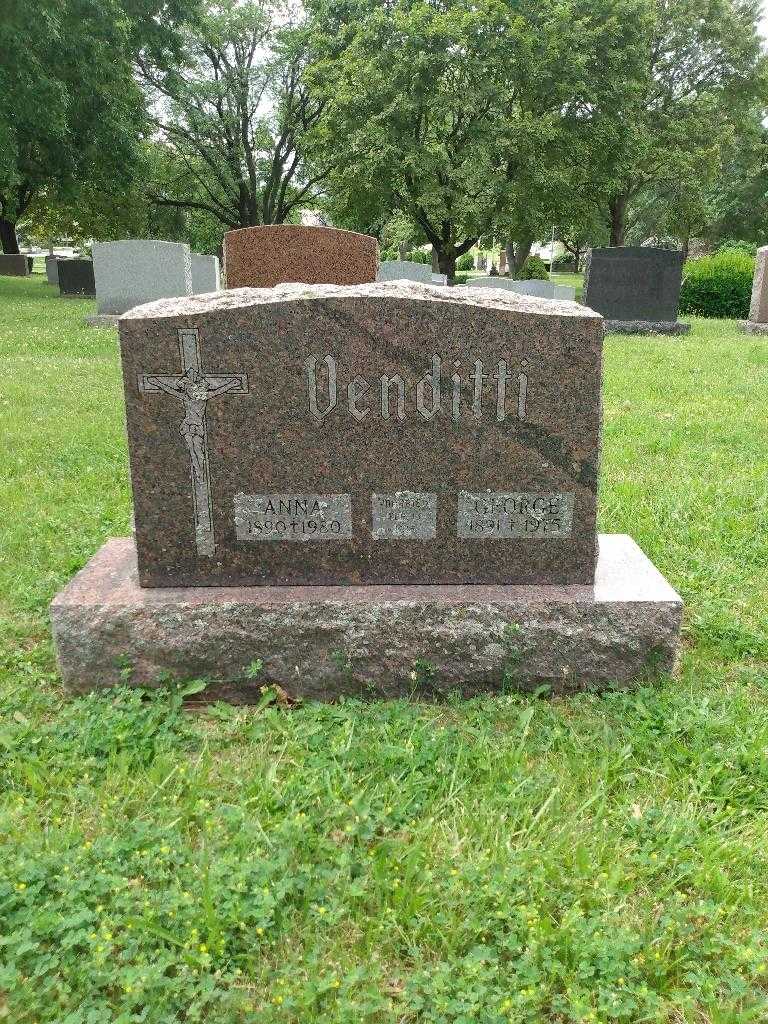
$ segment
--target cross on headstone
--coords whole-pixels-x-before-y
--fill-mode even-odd
[[[143,393],[166,393],[184,404],[184,414],[179,430],[189,452],[197,550],[199,555],[210,556],[215,553],[207,430],[205,413],[208,400],[224,394],[243,395],[248,393],[248,380],[246,374],[215,374],[202,371],[198,329],[178,329],[182,374],[145,374],[137,376],[139,391]]]

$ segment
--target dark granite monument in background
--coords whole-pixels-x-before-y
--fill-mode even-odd
[[[60,297],[95,297],[95,284],[93,262],[88,259],[71,258],[59,260],[57,265]]]
[[[24,255],[6,254],[0,253],[0,276],[28,276],[31,270],[28,258]]]
[[[625,682],[673,666],[679,639],[681,601],[629,537],[595,535],[600,449],[602,319],[585,307],[486,289],[441,289],[403,281],[347,287],[294,285],[165,300],[131,310],[119,321],[135,514],[135,539],[110,541],[54,601],[52,613],[59,664],[66,682],[79,688],[116,682],[127,663],[135,682],[153,683],[167,676],[206,676],[225,695],[248,695],[248,665],[260,658],[267,677],[297,694],[327,697],[344,692],[409,693],[416,663],[429,663],[429,691],[549,684],[561,691],[599,682]]]
[[[690,326],[677,320],[682,277],[683,253],[678,250],[639,246],[594,248],[588,252],[585,265],[584,286],[584,303],[599,313],[606,319],[606,330],[627,333],[659,333],[680,334],[688,331]]]

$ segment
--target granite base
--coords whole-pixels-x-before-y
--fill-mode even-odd
[[[749,321],[739,321],[738,324],[739,329],[744,333],[752,335],[768,335],[768,323]]]
[[[138,584],[135,547],[131,539],[111,539],[52,601],[51,616],[59,669],[66,686],[78,692],[125,682],[155,686],[174,679],[204,678],[210,681],[206,696],[237,701],[258,700],[263,684],[276,681],[292,696],[330,700],[343,694],[372,697],[437,696],[458,690],[466,695],[505,688],[528,690],[546,684],[555,694],[643,681],[674,670],[679,650],[682,600],[628,535],[601,535],[595,586],[320,586],[142,589]],[[264,665],[257,679],[249,679],[249,666],[259,659]]]
[[[85,318],[85,322],[86,326],[97,327],[102,327],[117,328],[121,314],[94,314]]]
[[[648,321],[640,320],[628,321],[605,319],[605,333],[611,333],[649,335],[657,334],[680,335],[688,333],[692,325],[678,321]]]

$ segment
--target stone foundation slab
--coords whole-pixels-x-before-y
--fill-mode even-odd
[[[645,321],[641,320],[629,321],[605,319],[605,333],[650,335],[656,334],[679,335],[688,333],[691,328],[690,324],[678,321]]]
[[[739,321],[738,324],[740,330],[744,333],[754,335],[768,335],[768,323],[749,321]]]
[[[368,697],[437,696],[458,690],[466,695],[503,689],[531,689],[546,683],[555,694],[611,685],[627,686],[674,670],[679,650],[682,600],[629,536],[601,534],[595,586],[416,585],[141,588],[138,584],[135,547],[132,539],[110,539],[52,602],[51,615],[58,665],[65,684],[77,692],[121,683],[160,685],[170,680],[205,677],[210,683],[205,695],[243,702],[259,698],[262,685],[276,681],[292,696],[327,700],[343,694]],[[249,678],[249,667],[259,659],[264,666],[257,679]]]

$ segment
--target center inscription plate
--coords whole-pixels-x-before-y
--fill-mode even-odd
[[[495,289],[439,289],[413,283],[393,282],[357,286],[289,285],[170,300],[130,310],[121,320],[120,330],[140,582],[145,586],[272,584],[591,584],[596,558],[596,487],[599,457],[602,326],[601,317],[574,303],[544,300]]]

